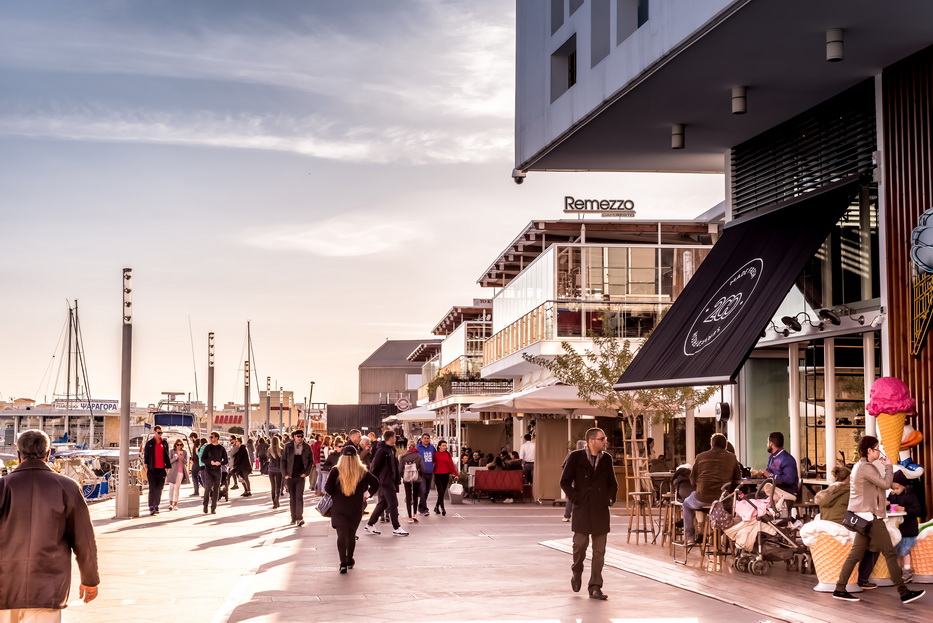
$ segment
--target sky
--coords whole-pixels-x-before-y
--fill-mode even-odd
[[[120,396],[122,268],[134,269],[132,400],[141,405],[156,402],[163,391],[181,391],[206,401],[207,333],[215,332],[215,404],[241,400],[246,328],[249,321],[257,374],[303,399],[314,380],[313,402],[356,403],[359,364],[387,339],[424,339],[451,307],[494,295],[475,282],[531,219],[559,219],[564,195],[633,199],[640,218],[692,218],[723,200],[724,181],[717,175],[531,173],[523,185],[513,184],[515,4],[504,0],[183,1],[177,0],[8,0],[0,4],[0,228],[4,250],[0,270],[0,398],[48,399],[65,392],[61,338],[69,303],[77,299],[91,394],[101,400]]]

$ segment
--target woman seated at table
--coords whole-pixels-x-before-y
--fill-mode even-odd
[[[834,482],[825,489],[817,493],[813,501],[819,505],[820,512],[819,519],[841,524],[846,513],[850,496],[850,469],[842,465],[838,465],[831,470]],[[864,588],[873,588],[877,586],[869,580],[879,554],[866,551],[858,567],[858,585]]]

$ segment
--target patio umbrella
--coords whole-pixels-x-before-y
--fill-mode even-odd
[[[473,403],[468,410],[475,412],[543,413],[563,413],[573,415],[583,415],[607,417],[614,417],[618,414],[611,411],[605,411],[592,406],[580,397],[576,386],[556,383],[552,384],[534,386],[513,393]]]

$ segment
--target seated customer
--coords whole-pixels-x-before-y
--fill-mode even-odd
[[[711,437],[711,449],[696,456],[689,480],[698,488],[683,501],[684,534],[686,543],[697,542],[695,531],[695,514],[697,510],[709,505],[720,497],[724,485],[736,486],[741,481],[741,471],[736,456],[726,450],[727,439],[724,435],[717,433]]]
[[[763,478],[774,478],[774,493],[776,498],[776,507],[781,509],[786,501],[795,502],[799,491],[799,473],[796,459],[784,450],[784,435],[780,432],[773,432],[769,436],[767,449],[770,455],[766,470],[755,472],[753,474]]]

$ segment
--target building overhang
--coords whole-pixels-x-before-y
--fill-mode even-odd
[[[515,164],[521,171],[645,171],[722,173],[726,166],[725,152],[741,143],[880,72],[884,68],[931,45],[933,10],[928,2],[879,2],[872,0],[751,0],[735,3],[610,96],[605,101],[525,161]],[[826,31],[831,28],[844,29],[844,61],[826,62]],[[731,113],[731,89],[737,85],[747,87],[747,114]],[[673,124],[685,125],[685,149],[671,149],[671,132]]]

